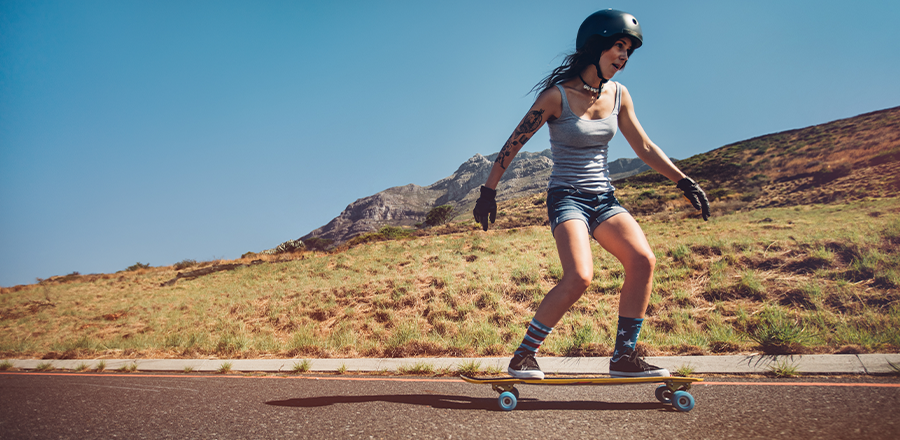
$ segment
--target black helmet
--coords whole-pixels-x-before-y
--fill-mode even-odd
[[[576,50],[580,50],[592,36],[597,35],[605,37],[611,37],[615,35],[622,34],[632,37],[633,43],[632,50],[639,48],[642,44],[642,33],[640,25],[633,15],[621,11],[610,9],[596,12],[587,17],[579,28],[576,41]]]

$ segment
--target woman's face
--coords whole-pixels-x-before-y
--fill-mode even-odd
[[[618,39],[610,49],[602,53],[599,62],[600,68],[604,77],[610,79],[619,71],[623,69],[629,57],[628,52],[632,46],[632,41],[628,37],[623,37]]]

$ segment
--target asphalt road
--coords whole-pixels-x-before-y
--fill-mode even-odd
[[[496,394],[486,385],[467,384],[455,378],[423,379],[339,376],[318,378],[201,375],[18,373],[0,373],[0,438],[343,438],[563,438],[710,439],[733,438],[900,439],[900,379],[893,377],[806,378],[798,380],[711,378],[691,390],[697,405],[690,413],[679,412],[654,400],[654,385],[604,386],[520,386],[520,401],[514,412],[499,411]]]

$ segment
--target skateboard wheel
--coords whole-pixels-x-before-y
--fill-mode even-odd
[[[516,395],[512,392],[507,391],[500,394],[498,401],[500,408],[506,411],[510,411],[514,409],[517,404],[517,399]]]
[[[672,403],[673,407],[680,411],[687,412],[694,408],[695,402],[693,397],[691,394],[684,391],[675,391],[672,395]]]
[[[661,385],[655,389],[655,395],[658,400],[663,403],[671,403],[672,392],[669,389],[667,385]]]

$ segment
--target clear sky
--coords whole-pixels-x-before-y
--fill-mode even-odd
[[[449,175],[470,156],[497,152],[534,99],[528,91],[573,49],[577,27],[588,14],[610,7],[634,13],[643,27],[645,41],[616,79],[630,88],[641,124],[670,157],[683,158],[751,137],[816,124],[900,105],[900,1],[857,1],[467,1],[89,1],[4,0],[0,2],[0,286],[26,284],[55,275],[116,272],[138,262],[159,266],[190,259],[236,258],[248,251],[260,251],[299,237],[328,222],[354,200],[400,184],[427,185]],[[612,142],[611,159],[636,156],[620,136]],[[545,128],[525,146],[529,152],[549,148]]]

